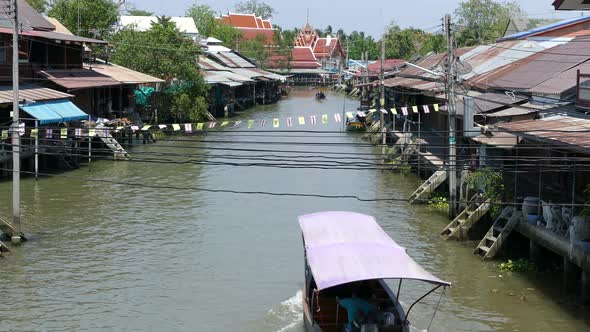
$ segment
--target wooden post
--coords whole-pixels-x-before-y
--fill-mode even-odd
[[[35,152],[34,158],[35,178],[35,180],[38,180],[39,164],[39,152],[38,148],[39,144],[38,135],[39,137],[38,127],[39,121],[35,119],[35,127],[37,134],[35,135],[35,139],[34,154]]]
[[[564,270],[563,274],[564,280],[564,287],[567,292],[572,292],[576,290],[580,276],[580,268],[569,260],[567,257],[563,257],[563,266]]]
[[[590,304],[590,272],[586,271],[583,271],[581,280],[582,284],[582,302],[585,304]]]
[[[530,251],[529,252],[530,260],[535,263],[537,263],[541,261],[541,256],[542,250],[541,246],[531,239],[530,242],[529,247]]]

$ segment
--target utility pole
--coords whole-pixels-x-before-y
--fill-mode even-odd
[[[448,109],[449,117],[449,154],[447,166],[448,170],[449,188],[449,218],[454,219],[456,215],[457,203],[457,182],[456,143],[456,114],[455,91],[455,68],[454,45],[451,21],[451,16],[447,14],[445,17],[445,28],[447,39],[447,82],[446,86],[447,92]]]
[[[13,10],[14,18],[13,22],[12,65],[13,91],[13,113],[12,134],[12,148],[13,170],[13,226],[13,232],[11,235],[11,242],[15,245],[21,244],[20,195],[20,147],[19,124],[19,37],[18,28],[19,30],[18,11],[18,0],[14,0],[13,5]]]
[[[380,127],[382,135],[382,156],[384,156],[385,152],[386,137],[385,126],[385,119],[383,111],[385,107],[385,98],[384,77],[384,73],[385,51],[385,35],[383,35],[381,42],[381,55],[380,78],[380,107],[379,111],[380,113]]]

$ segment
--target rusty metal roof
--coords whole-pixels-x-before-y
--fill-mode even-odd
[[[68,90],[72,90],[90,88],[122,85],[120,82],[110,77],[88,69],[67,69],[63,70],[45,70],[39,71],[39,74],[56,84]]]
[[[115,80],[125,84],[138,84],[157,83],[161,83],[165,82],[164,80],[124,67],[114,64],[101,61],[100,62],[86,63],[84,64],[84,68],[88,69],[112,78]]]
[[[531,89],[550,79],[559,75],[563,72],[590,59],[590,55],[588,51],[590,48],[590,38],[584,37],[579,37],[567,43],[533,54],[527,57],[504,66],[497,70],[474,77],[470,81],[471,84],[484,88],[500,88],[524,91]]]
[[[39,101],[54,100],[65,99],[69,99],[74,97],[73,95],[47,88],[34,85],[20,85],[19,88],[19,102],[28,101],[32,102]],[[12,86],[0,86],[0,104],[12,104],[14,99],[13,98],[13,91]]]
[[[508,132],[534,141],[551,144],[583,151],[586,153],[590,152],[590,119],[559,115],[557,116],[547,117],[542,119],[528,120],[497,124],[497,127]]]
[[[509,133],[503,132],[495,132],[493,133],[489,133],[489,136],[483,134],[470,139],[481,144],[493,146],[500,148],[509,149],[513,148],[514,146],[518,144],[518,136]]]

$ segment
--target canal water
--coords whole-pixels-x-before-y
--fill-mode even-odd
[[[431,331],[580,331],[590,329],[584,310],[573,305],[571,299],[559,296],[561,278],[559,274],[524,275],[499,273],[496,262],[484,263],[471,254],[474,243],[444,242],[437,235],[448,219],[440,212],[421,206],[412,206],[403,201],[420,183],[416,176],[355,166],[352,170],[341,169],[345,163],[370,162],[376,149],[364,146],[358,136],[338,132],[342,127],[333,121],[333,114],[355,109],[358,102],[329,93],[326,101],[316,101],[311,90],[293,91],[288,98],[275,105],[261,106],[244,114],[239,120],[267,119],[266,133],[246,133],[228,129],[222,134],[192,137],[169,137],[151,145],[139,145],[129,150],[136,158],[151,158],[152,162],[121,162],[97,161],[88,167],[35,181],[29,178],[22,182],[23,225],[30,240],[0,262],[0,331],[302,331],[301,289],[303,282],[302,242],[296,219],[298,215],[325,210],[349,210],[374,215],[393,238],[408,249],[410,255],[429,270],[454,284],[443,297]],[[318,125],[305,128],[332,133],[284,133],[271,127],[272,119],[303,116],[318,115]],[[364,198],[389,198],[393,200],[363,202],[352,199],[234,194],[196,190],[201,189],[358,196]],[[417,330],[427,329],[438,293],[416,309],[411,319]],[[402,289],[404,303],[409,304],[427,289],[421,284],[407,282]],[[10,216],[10,181],[0,184],[0,215]],[[334,162],[337,155],[321,158],[335,152],[341,153],[338,165],[322,169],[296,166],[324,165]],[[329,114],[329,125],[321,124],[321,114]],[[245,150],[275,150],[279,152],[249,151]],[[320,145],[308,143],[338,143]]]

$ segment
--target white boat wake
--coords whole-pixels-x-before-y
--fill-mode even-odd
[[[277,329],[277,332],[298,331],[298,327],[302,325],[303,317],[302,291],[300,290],[292,297],[280,303],[280,305],[275,308],[269,310],[268,315],[273,319],[273,325],[282,327]]]

